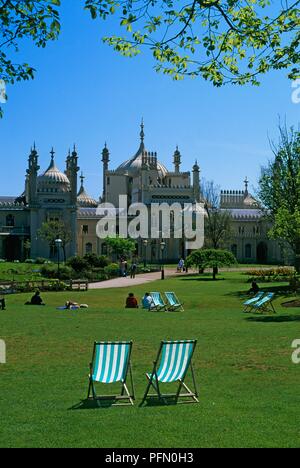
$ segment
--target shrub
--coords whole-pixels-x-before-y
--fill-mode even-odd
[[[104,273],[109,277],[115,277],[119,276],[120,270],[119,265],[117,264],[111,263],[111,264],[104,268]]]
[[[84,258],[77,256],[73,257],[72,257],[67,261],[67,265],[71,267],[74,271],[78,272],[82,272],[86,270],[89,270],[90,266],[87,260]]]
[[[36,258],[36,259],[35,263],[41,265],[46,264],[47,261],[48,263],[48,260],[44,258],[40,257]]]
[[[27,264],[35,264],[36,263],[35,260],[31,259],[26,259],[24,263]]]
[[[93,254],[87,254],[82,258],[87,261],[89,265],[95,268],[103,268],[109,265],[109,261],[107,257],[105,256],[96,256],[98,255],[91,253]]]

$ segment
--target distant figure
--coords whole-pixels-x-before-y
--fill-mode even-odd
[[[126,300],[126,308],[138,308],[138,302],[133,293],[129,293],[129,294]]]
[[[31,301],[26,303],[25,305],[31,305],[42,306],[46,305],[44,304],[39,291],[37,291],[33,297],[32,296]]]
[[[6,308],[5,298],[1,298],[0,300],[0,304],[1,310],[5,310]]]
[[[152,302],[152,298],[150,294],[151,293],[146,292],[142,300],[142,304],[144,309],[146,309],[150,310],[151,308]]]
[[[131,279],[135,279],[137,270],[137,266],[136,262],[133,262],[131,266],[130,271]]]
[[[185,264],[184,260],[181,258],[178,264],[177,270],[179,271],[177,272],[181,272],[184,271],[185,267],[184,269]]]
[[[74,309],[79,309],[80,307],[80,305],[78,303],[70,301],[67,301],[66,304],[66,308],[67,310]]]
[[[252,283],[251,287],[249,291],[250,294],[256,294],[258,293],[260,289],[257,283],[255,282],[257,281],[252,281]]]

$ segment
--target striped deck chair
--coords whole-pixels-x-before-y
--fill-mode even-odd
[[[99,400],[115,400],[128,401],[123,403],[115,403],[116,406],[133,405],[133,400],[135,399],[132,375],[130,359],[132,347],[132,342],[95,342],[92,361],[90,365],[89,385],[88,394],[88,399]],[[122,386],[120,395],[113,395],[97,396],[95,388],[95,383],[102,383],[104,384],[117,383],[120,382]],[[131,394],[129,391],[126,383],[128,374],[128,371],[130,375],[131,387]]]
[[[255,303],[262,299],[265,294],[265,292],[261,291],[260,292],[256,294],[254,298],[249,299],[243,303],[244,309],[243,311],[246,312],[252,308]]]
[[[167,309],[170,311],[174,311],[179,310],[184,311],[183,304],[179,302],[178,298],[177,297],[174,292],[165,292],[165,294],[168,304]]]
[[[267,312],[272,312],[276,314],[276,311],[274,307],[272,302],[273,302],[275,294],[273,293],[269,293],[253,305],[253,311],[262,313]]]
[[[142,401],[140,405],[141,407],[148,397],[157,397],[166,403],[168,398],[175,398],[175,402],[178,403],[179,398],[186,397],[191,400],[181,402],[192,403],[199,402],[192,362],[192,359],[197,342],[196,340],[183,340],[181,341],[162,341],[158,353],[157,358],[154,362],[154,367],[151,374],[145,374],[148,380],[148,384]],[[177,392],[173,394],[161,394],[160,385],[164,383],[173,383],[178,382],[179,384]],[[191,369],[194,391],[190,390],[186,384],[185,379],[189,368]],[[150,388],[153,387],[156,393],[154,394],[149,394]],[[183,387],[186,391],[185,393],[181,393]]]
[[[161,311],[162,310],[167,310],[167,306],[164,301],[160,292],[151,292],[150,294],[152,299],[151,310]]]

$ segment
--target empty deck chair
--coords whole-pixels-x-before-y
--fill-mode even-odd
[[[262,299],[262,298],[265,294],[265,292],[261,291],[260,292],[256,294],[254,298],[249,299],[243,303],[244,307],[244,310],[242,311],[246,312],[250,310],[256,302],[257,302]]]
[[[154,362],[153,370],[151,374],[145,374],[148,380],[148,384],[142,401],[140,406],[142,406],[148,397],[157,397],[166,403],[168,398],[175,398],[176,404],[180,398],[189,398],[188,403],[199,402],[192,362],[192,359],[197,342],[196,340],[183,340],[181,341],[162,341],[159,350],[156,360]],[[174,383],[178,381],[178,389],[176,393],[172,394],[165,394],[161,393],[161,384],[168,383]],[[190,390],[188,386],[186,385],[185,380],[189,368],[191,369],[194,391]],[[155,394],[149,394],[151,386],[155,390]],[[183,387],[186,391],[185,393],[181,393]]]
[[[170,311],[174,311],[179,310],[184,311],[183,304],[181,303],[180,302],[174,292],[165,292],[165,295],[168,303],[167,308]]]
[[[92,360],[90,367],[88,399],[99,400],[109,400],[124,401],[124,403],[115,403],[115,405],[133,405],[133,400],[135,399],[130,359],[132,347],[132,342],[95,342]],[[95,388],[95,383],[109,384],[121,382],[121,393],[118,395],[109,395],[97,396]],[[129,392],[126,382],[127,380],[128,372],[130,374],[131,392]]]
[[[152,300],[152,302],[150,310],[155,310],[159,311],[163,310],[167,310],[167,306],[162,297],[160,293],[161,292],[152,292],[150,293]]]
[[[273,293],[269,293],[253,305],[253,311],[262,313],[270,311],[276,314],[276,312],[272,302],[273,302],[275,294]]]

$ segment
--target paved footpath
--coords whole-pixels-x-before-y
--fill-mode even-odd
[[[89,286],[89,290],[96,289],[123,288],[130,288],[135,286],[149,283],[161,279],[161,272],[155,272],[153,273],[138,274],[135,279],[130,279],[130,276],[126,278],[117,278],[101,282],[95,283],[91,283]],[[227,268],[220,269],[220,273],[223,272],[244,272],[248,271],[252,269],[265,269],[269,267],[256,267],[255,265],[252,267],[239,268],[225,269]],[[183,276],[183,274],[179,275],[176,273],[175,269],[167,268],[165,271],[165,277]],[[190,275],[195,275],[197,271],[190,271]],[[209,273],[210,269],[205,272]]]
[[[131,279],[130,276],[125,278],[117,278],[97,283],[92,283],[88,286],[90,290],[95,289],[123,288],[130,288],[138,285],[145,284],[161,279],[161,272],[156,272],[152,273],[138,274],[135,279]],[[176,271],[169,269],[171,270],[165,270],[165,277],[167,278],[171,276],[176,276]]]

